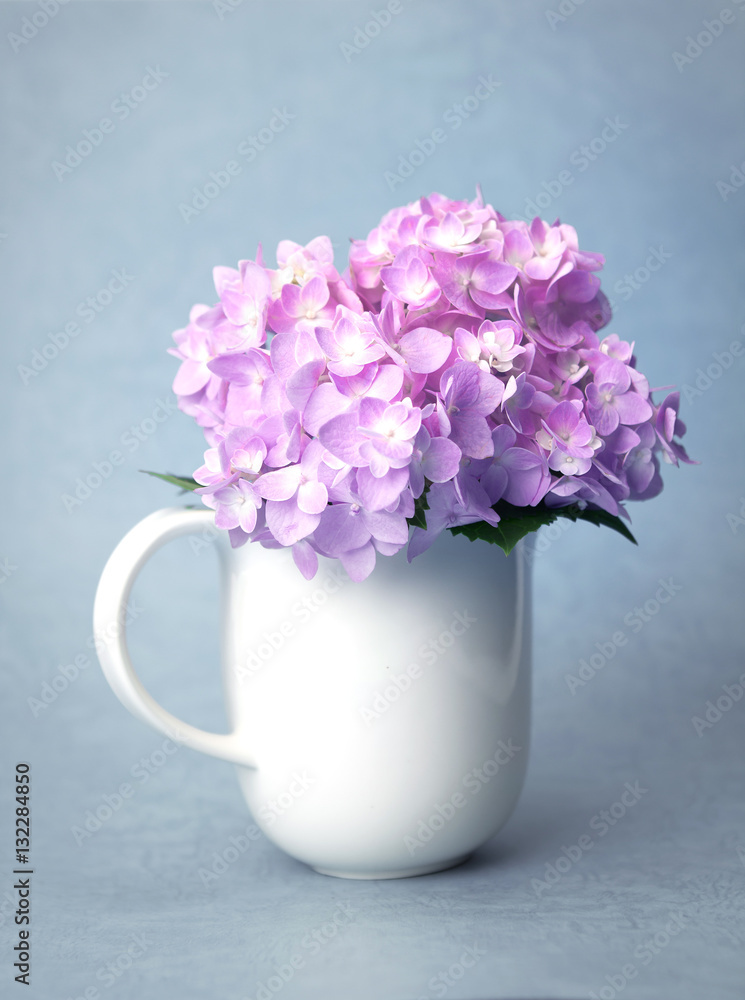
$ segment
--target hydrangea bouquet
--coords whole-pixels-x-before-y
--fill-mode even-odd
[[[579,248],[576,232],[569,224],[509,221],[480,199],[456,202],[436,193],[388,213],[366,239],[352,241],[349,269],[339,274],[328,237],[318,237],[304,247],[286,240],[278,244],[276,269],[265,265],[260,247],[256,259],[213,270],[218,304],[193,306],[187,326],[174,334],[180,366],[173,385],[181,410],[197,419],[210,446],[193,478],[161,476],[199,494],[236,547],[250,540],[269,547],[291,547],[299,571],[310,580],[318,569],[318,555],[339,559],[352,580],[364,580],[374,568],[377,556],[391,556],[408,544],[409,561],[428,548],[444,529],[499,544],[508,553],[521,537],[560,516],[608,525],[630,538],[624,501],[649,499],[661,491],[660,462],[690,461],[676,438],[684,434],[675,391],[655,404],[646,378],[637,370],[633,345],[612,334],[599,338],[612,313],[597,276],[605,258]]]

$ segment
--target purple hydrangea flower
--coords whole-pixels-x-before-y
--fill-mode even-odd
[[[486,418],[496,410],[504,394],[504,386],[499,379],[482,371],[479,367],[465,362],[459,362],[443,374],[440,384],[441,399],[438,403],[441,428],[444,436],[449,437],[458,445],[464,454],[473,458],[487,458],[493,453],[493,447],[490,429]]]
[[[595,375],[595,381],[588,384],[586,392],[588,403],[588,415],[599,434],[604,435],[612,433],[620,423],[630,425],[640,424],[651,418],[653,411],[648,401],[635,391],[631,390],[631,376],[627,365],[614,359],[609,359],[598,366]]]
[[[321,235],[304,246],[285,239],[278,245],[276,270],[266,265],[260,247],[255,259],[213,270],[218,302],[192,308],[187,326],[173,334],[180,366],[173,384],[181,408],[202,426],[209,447],[196,474],[201,497],[235,546],[252,539],[267,547],[290,546],[299,571],[309,580],[317,572],[319,556],[340,559],[354,580],[365,579],[379,556],[391,556],[409,542],[409,559],[423,551],[448,527],[480,521],[498,524],[500,504],[528,507],[590,506],[626,518],[625,500],[651,498],[661,490],[660,463],[691,462],[679,440],[685,432],[675,391],[657,405],[634,356],[634,345],[613,333],[597,336],[611,319],[610,306],[600,287],[601,254],[580,249],[575,229],[560,222],[507,220],[481,199],[455,201],[436,193],[389,211],[365,239],[352,241],[348,272],[337,271],[330,239]],[[417,501],[425,501],[426,529],[407,527]]]

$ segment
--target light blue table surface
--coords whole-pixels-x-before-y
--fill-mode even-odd
[[[98,995],[113,1000],[268,1000],[293,955],[305,961],[281,990],[281,999],[560,998],[742,1000],[745,990],[745,697],[705,728],[694,724],[743,672],[743,559],[745,547],[743,359],[721,355],[745,340],[743,284],[744,4],[665,1],[392,2],[383,30],[368,27],[380,2],[68,2],[0,4],[2,106],[0,256],[3,291],[4,519],[2,537],[2,820],[0,830],[0,996],[52,1000]],[[576,227],[583,247],[607,254],[604,284],[617,307],[612,329],[637,344],[639,363],[653,385],[685,385],[682,413],[695,466],[665,469],[665,492],[631,511],[639,546],[584,524],[545,540],[535,564],[535,711],[529,775],[520,803],[506,828],[465,866],[436,876],[391,882],[350,882],[318,876],[259,838],[209,885],[200,876],[252,822],[230,766],[183,749],[163,763],[160,737],[123,710],[89,656],[92,599],[102,566],[121,535],[149,511],[175,502],[171,488],[139,474],[140,467],[189,473],[202,461],[202,433],[180,413],[131,439],[169,392],[177,363],[165,351],[194,301],[213,301],[211,266],[253,256],[260,240],[271,260],[277,241],[329,234],[343,262],[349,237],[365,235],[387,209],[436,189],[456,198],[471,197],[479,182],[488,201],[508,216],[524,215],[532,200]],[[172,711],[208,729],[225,724],[217,676],[217,601],[214,565],[182,542],[159,554],[138,583],[131,647],[147,684]],[[13,983],[12,769],[16,761],[30,761],[33,778],[32,986]],[[629,782],[648,791],[552,886],[537,884]],[[62,499],[127,437],[125,461],[72,511]],[[630,640],[573,694],[565,678],[621,628]],[[136,793],[89,838],[73,832],[129,777]],[[194,216],[179,209],[232,159],[241,167],[225,189]],[[405,158],[438,127],[447,137],[407,178],[393,176]],[[104,117],[114,125],[77,165],[54,168]],[[655,595],[661,580],[673,581],[675,596],[638,628],[627,617]],[[126,284],[91,317],[84,302],[106,288],[113,271],[125,272]],[[42,708],[41,695],[75,658],[86,666]],[[273,140],[253,157],[238,151],[280,112]],[[456,110],[485,77],[493,87],[466,120]],[[54,334],[63,347],[31,376],[26,371]],[[77,318],[81,332],[65,346],[61,331]],[[133,777],[143,757],[152,773]]]

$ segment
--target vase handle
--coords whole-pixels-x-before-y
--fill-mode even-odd
[[[225,734],[210,733],[181,721],[159,705],[144,687],[136,673],[128,652],[124,619],[131,589],[142,567],[154,552],[167,542],[181,536],[200,533],[210,529],[214,532],[214,512],[206,509],[199,510],[173,507],[160,510],[143,519],[122,538],[107,562],[98,585],[94,608],[94,634],[96,651],[106,679],[119,699],[130,712],[176,742],[230,762],[247,767],[256,767],[253,758],[246,752],[243,741],[236,732]]]

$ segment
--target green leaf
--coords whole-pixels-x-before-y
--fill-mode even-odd
[[[167,474],[163,474],[146,470],[138,470],[144,473],[163,480],[180,487],[182,493],[192,491],[200,487],[199,483],[191,477],[183,477]]]
[[[634,544],[638,544],[632,533],[620,518],[600,509],[580,508],[577,504],[556,508],[548,508],[542,502],[534,507],[518,507],[501,500],[491,508],[500,516],[500,522],[494,527],[487,522],[481,521],[448,529],[455,535],[461,534],[473,541],[480,540],[499,545],[508,555],[520,539],[543,526],[551,524],[559,517],[564,517],[574,521],[583,520],[598,526],[604,525],[618,532]]]
[[[601,509],[593,508],[580,509],[576,504],[556,509],[557,515],[569,518],[574,521],[579,520],[584,520],[597,526],[604,525],[614,530],[637,546],[638,544],[634,536],[625,523],[621,518]]]
[[[545,525],[552,523],[556,518],[556,512],[540,505],[536,507],[517,507],[502,500],[492,507],[500,517],[499,523],[495,526],[483,521],[455,527],[449,529],[453,535],[462,534],[472,541],[483,540],[501,547],[508,555],[521,538]]]
[[[412,527],[419,527],[426,531],[427,527],[425,511],[429,509],[426,497],[428,491],[425,489],[421,496],[415,501],[415,510],[413,516],[407,519],[407,523]]]

